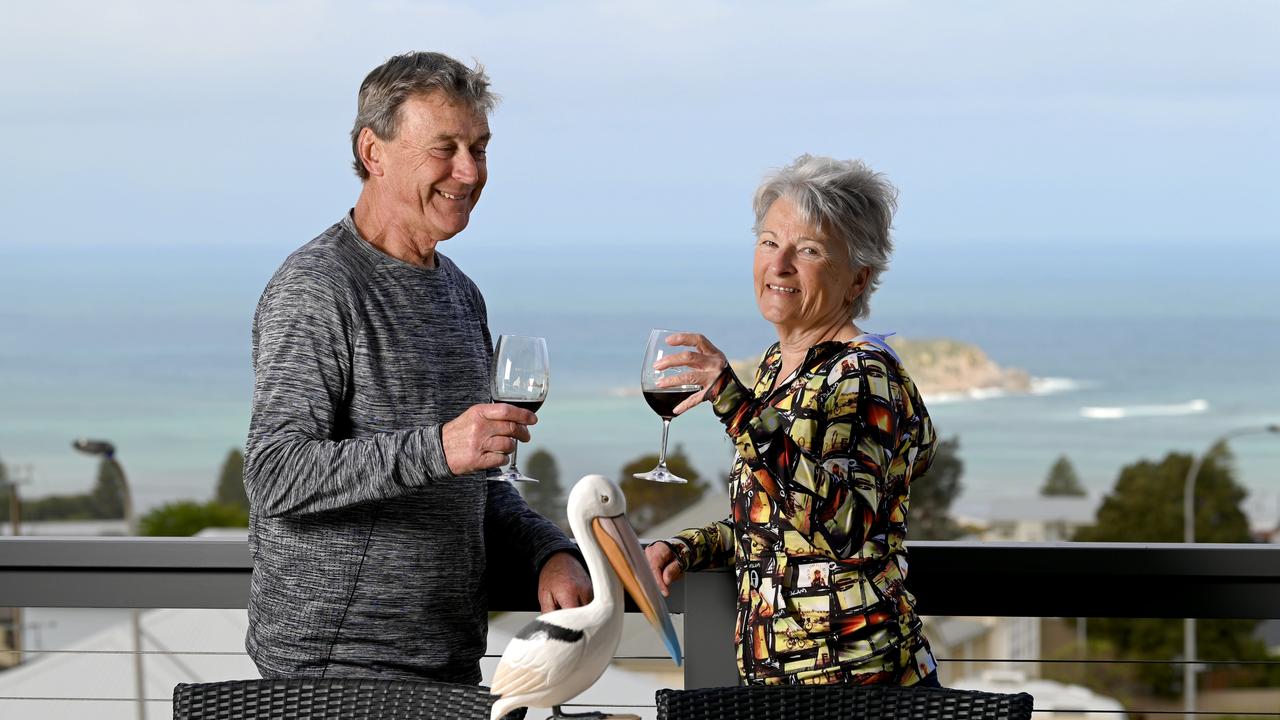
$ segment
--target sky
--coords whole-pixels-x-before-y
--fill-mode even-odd
[[[1280,5],[1264,2],[841,2],[360,3],[356,2],[41,2],[8,7],[0,31],[1,128],[6,136],[0,206],[8,219],[0,244],[297,246],[351,205],[359,184],[346,167],[356,90],[364,74],[391,54],[430,48],[484,63],[504,101],[492,119],[491,180],[471,237],[561,253],[626,241],[668,247],[702,239],[713,248],[749,233],[749,195],[764,172],[806,152],[861,158],[887,173],[903,192],[898,234],[919,243],[1254,241],[1271,239],[1280,219],[1272,169],[1280,164]]]
[[[1280,212],[1274,170],[1280,163],[1280,3],[1232,1],[914,2],[304,2],[300,0],[187,2],[51,2],[7,4],[0,19],[0,163],[0,367],[77,367],[83,386],[93,353],[168,333],[170,341],[247,361],[248,324],[258,293],[285,255],[333,224],[356,200],[349,139],[359,81],[387,57],[408,50],[438,50],[485,66],[502,101],[491,119],[490,183],[468,229],[441,247],[478,281],[497,317],[561,312],[678,317],[686,307],[731,318],[753,313],[749,292],[750,196],[763,174],[805,152],[862,159],[888,176],[901,191],[894,262],[871,306],[903,316],[1139,316],[1170,324],[1224,317],[1280,318]]]
[[[805,152],[864,159],[901,188],[896,269],[904,279],[884,291],[929,287],[938,292],[899,292],[908,313],[990,311],[996,302],[979,293],[959,304],[939,302],[994,279],[1033,291],[1056,272],[1069,299],[1045,295],[1027,311],[1111,312],[1118,303],[1142,312],[1199,314],[1206,304],[1172,288],[1207,287],[1226,312],[1280,316],[1280,299],[1266,269],[1280,261],[1274,168],[1280,165],[1280,5],[1264,2],[795,2],[336,3],[300,2],[116,2],[41,2],[8,7],[0,27],[1,161],[12,170],[0,180],[0,252],[36,251],[58,260],[109,265],[109,255],[137,248],[154,255],[156,268],[180,266],[181,252],[213,252],[247,269],[231,281],[259,289],[284,254],[317,234],[353,205],[360,186],[350,170],[349,134],[360,79],[389,55],[412,49],[433,49],[483,63],[504,100],[491,120],[490,181],[469,230],[441,248],[467,268],[511,257],[546,274],[563,265],[612,311],[643,299],[643,293],[620,294],[607,274],[576,270],[611,261],[636,261],[642,273],[717,264],[750,241],[750,195],[763,174]],[[726,293],[714,282],[695,301],[713,304]],[[32,299],[25,293],[1,299],[14,306]]]

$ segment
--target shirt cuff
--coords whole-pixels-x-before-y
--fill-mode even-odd
[[[714,381],[708,390],[707,397],[711,402],[713,411],[718,418],[727,426],[731,426],[738,418],[741,410],[752,398],[752,394],[740,381],[730,366],[726,365],[720,376]]]
[[[437,480],[454,478],[454,476],[448,465],[443,447],[442,432],[442,425],[437,424],[427,426],[420,429],[418,434],[421,439],[423,458],[423,464],[427,480]]]

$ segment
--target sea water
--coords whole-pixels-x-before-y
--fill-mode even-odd
[[[94,481],[95,460],[72,452],[70,440],[85,435],[113,440],[142,509],[173,499],[210,497],[225,453],[244,444],[252,390],[249,329],[258,293],[288,250],[277,248],[92,249],[70,254],[50,248],[8,249],[0,257],[0,457],[22,479],[24,497],[83,491]],[[941,436],[959,436],[965,469],[959,512],[981,515],[989,497],[1035,494],[1057,456],[1067,454],[1091,493],[1106,492],[1124,465],[1176,451],[1203,452],[1214,437],[1235,428],[1280,422],[1280,320],[1267,296],[1242,306],[1226,279],[1200,296],[1224,301],[1191,312],[1153,310],[1147,302],[1092,304],[1100,278],[1081,286],[1079,307],[1058,307],[1044,298],[1063,291],[1049,271],[1041,289],[1014,282],[993,291],[990,281],[898,273],[876,297],[864,329],[915,338],[948,337],[976,344],[1002,366],[1022,368],[1035,378],[1031,394],[988,393],[966,398],[925,398]],[[482,250],[462,247],[452,255],[486,292],[493,333],[544,335],[551,355],[551,391],[528,449],[545,448],[557,458],[564,483],[592,471],[615,476],[627,461],[658,450],[661,423],[639,394],[640,363],[650,327],[703,331],[733,359],[755,356],[776,338],[754,310],[748,270],[737,266],[719,271],[706,259],[663,273],[661,258],[554,259],[534,268],[537,282],[522,284],[530,267],[494,265]],[[1252,493],[1247,508],[1258,526],[1274,526],[1280,517],[1280,437],[1260,435],[1233,440],[1239,479]],[[672,423],[670,446],[683,448],[701,475],[723,485],[733,451],[710,411],[703,405]],[[1159,291],[1137,282],[1135,296]]]

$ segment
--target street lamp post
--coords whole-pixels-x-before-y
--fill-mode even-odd
[[[1209,454],[1217,445],[1237,436],[1253,434],[1280,433],[1280,425],[1271,424],[1263,426],[1241,428],[1229,431],[1215,439],[1202,455],[1195,456],[1185,479],[1183,505],[1184,543],[1191,544],[1195,542],[1195,483],[1205,460]],[[1196,629],[1196,618],[1189,617],[1184,619],[1183,677],[1184,685],[1184,720],[1194,720],[1197,698],[1195,658],[1197,652]]]
[[[11,536],[16,537],[21,535],[21,503],[19,495],[19,483],[17,478],[11,476],[0,479],[0,490],[8,490],[9,519],[11,526]],[[11,608],[10,619],[12,627],[12,642],[13,658],[16,664],[21,664],[23,660],[23,654],[25,634],[23,615],[23,608]],[[30,482],[30,465],[27,469],[26,479]]]
[[[115,457],[115,446],[108,441],[81,438],[73,441],[72,446],[75,450],[90,455],[102,457],[112,468],[118,483],[128,535],[138,536],[138,525],[131,492],[121,465]],[[133,641],[134,672],[137,720],[146,720],[145,696],[141,634],[140,611],[134,607],[131,611],[131,621]]]

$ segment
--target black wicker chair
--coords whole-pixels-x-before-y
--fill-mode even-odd
[[[1026,693],[1004,694],[937,688],[908,688],[889,686],[839,686],[757,686],[687,690],[660,690],[657,694],[657,718],[663,720],[1030,720],[1034,699]]]
[[[350,678],[314,679],[303,678],[282,680],[246,680],[196,684],[178,684],[174,691],[173,720],[437,720],[445,718],[457,718],[465,720],[488,720],[493,699],[484,687],[435,682],[421,682]],[[524,716],[523,709],[507,714],[503,720],[518,720]]]

